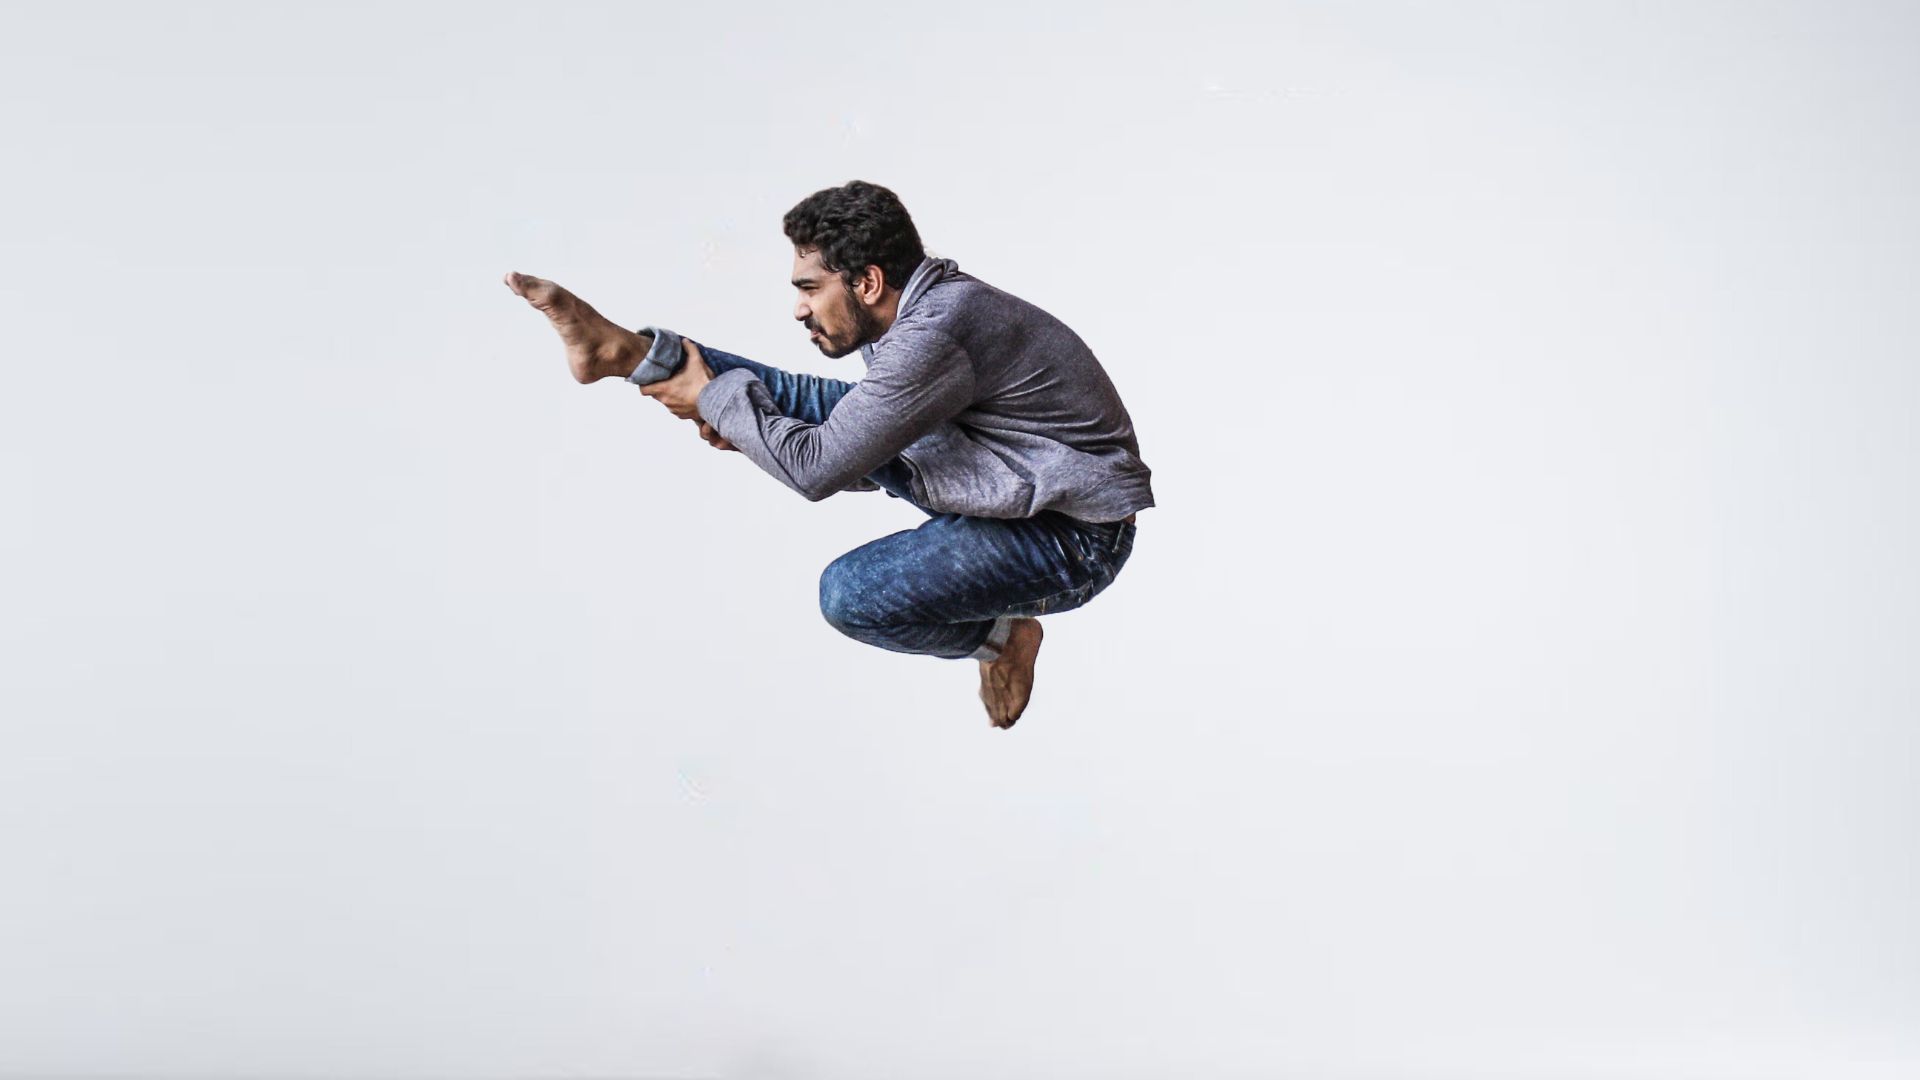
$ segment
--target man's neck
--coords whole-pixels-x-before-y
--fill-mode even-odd
[[[880,334],[884,335],[891,327],[898,317],[898,309],[902,291],[898,289],[888,289],[883,294],[882,302],[872,309],[880,327]]]

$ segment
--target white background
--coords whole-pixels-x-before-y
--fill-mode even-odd
[[[1916,10],[1903,4],[1398,4],[1262,6],[527,5],[9,5],[1,45],[0,737],[0,1075],[260,1077],[1906,1077],[1920,1062],[1916,371]],[[854,379],[859,359],[823,360],[793,322],[782,214],[805,194],[859,177],[898,191],[934,252],[1060,316],[1094,346],[1130,406],[1157,492],[1125,574],[1089,607],[1051,619],[1032,708],[1011,733],[987,727],[972,663],[890,654],[838,636],[817,613],[817,573],[833,556],[921,517],[878,493],[808,503],[622,385],[574,386],[550,329],[498,280],[509,268],[557,279],[628,325],[656,322],[775,365]]]

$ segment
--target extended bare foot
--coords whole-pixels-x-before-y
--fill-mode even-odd
[[[510,289],[548,317],[563,340],[571,373],[582,384],[610,376],[625,377],[632,374],[651,345],[651,338],[628,331],[606,319],[591,306],[554,282],[510,271],[503,280]]]
[[[1030,699],[1034,678],[1034,667],[1043,636],[1041,625],[1035,618],[1018,618],[1011,622],[1008,639],[998,658],[992,661],[979,660],[981,680],[980,695],[993,727],[1010,728],[1019,719]]]

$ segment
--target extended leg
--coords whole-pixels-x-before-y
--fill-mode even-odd
[[[651,356],[655,374],[676,369],[684,360],[680,336],[667,330],[648,327],[638,333],[616,325],[566,289],[546,279],[510,272],[503,279],[509,288],[547,316],[562,338],[570,371],[579,382],[589,383],[610,377],[632,378]],[[735,367],[749,368],[767,385],[784,414],[814,424],[823,423],[834,406],[853,386],[851,382],[788,372],[701,345],[701,351],[715,373]],[[898,457],[875,470],[866,479],[902,499],[913,502],[908,470]]]
[[[553,281],[511,272],[504,279],[508,287],[548,317],[563,339],[571,373],[583,384],[609,377],[632,378],[643,361],[651,357],[666,371],[676,370],[684,360],[681,335],[649,326],[636,333],[613,323],[584,301]],[[783,414],[815,424],[823,423],[837,401],[852,389],[853,383],[810,375],[791,373],[701,345],[707,363],[715,373],[737,367],[748,368],[766,384]]]

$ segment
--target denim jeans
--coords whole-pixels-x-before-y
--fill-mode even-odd
[[[826,620],[848,637],[889,650],[949,658],[996,658],[1014,619],[1070,610],[1086,603],[1112,582],[1131,554],[1136,528],[1132,521],[1092,523],[1049,510],[1024,519],[985,518],[935,511],[914,500],[907,463],[897,456],[866,476],[869,480],[928,514],[930,519],[914,529],[898,531],[845,553],[826,567],[820,581],[820,607]],[[702,355],[714,374],[739,367],[752,371],[766,386],[783,415],[820,425],[854,383],[780,370],[700,344]]]

